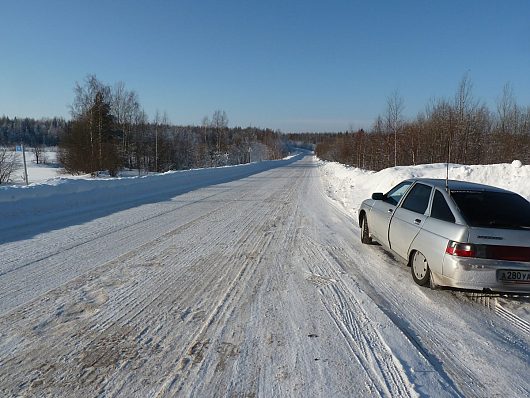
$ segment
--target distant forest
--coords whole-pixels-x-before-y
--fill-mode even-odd
[[[377,170],[400,165],[411,165],[431,163],[449,162],[463,164],[487,164],[511,162],[516,159],[520,160],[525,164],[530,164],[530,106],[518,106],[510,84],[506,84],[493,111],[473,97],[471,80],[466,75],[461,81],[453,99],[442,99],[432,102],[413,120],[403,120],[404,101],[396,91],[388,98],[385,113],[376,119],[370,131],[359,130],[333,134],[315,134],[291,135],[290,138],[298,140],[302,143],[313,145],[316,153],[321,159],[338,162],[365,169]]]
[[[67,123],[64,119],[60,118],[45,119],[15,118],[11,119],[3,115],[0,119],[0,146],[8,146],[17,144],[23,144],[27,146],[36,146],[40,145],[47,146],[57,146],[59,134],[65,130]]]
[[[71,107],[72,120],[66,121],[58,118],[37,120],[33,119],[10,119],[4,116],[0,120],[0,147],[23,143],[28,146],[59,146],[58,159],[69,173],[96,173],[107,171],[114,176],[122,168],[159,172],[182,169],[240,164],[253,161],[282,158],[288,153],[286,137],[270,129],[229,127],[227,113],[221,110],[215,111],[211,117],[205,116],[200,126],[177,126],[170,123],[166,115],[158,112],[151,121],[141,106],[136,92],[127,89],[122,81],[112,86],[104,84],[93,75],[89,75],[82,84],[76,83],[74,90],[75,97]]]
[[[404,120],[404,102],[397,91],[388,97],[385,112],[377,118],[370,129],[335,133],[282,134],[271,129],[228,127],[227,113],[219,109],[210,116],[205,116],[200,126],[177,126],[170,123],[166,115],[158,113],[150,120],[142,109],[136,92],[127,89],[122,81],[111,87],[101,82],[93,75],[89,75],[82,84],[76,83],[71,108],[72,119],[67,121],[60,118],[40,119],[0,117],[0,147],[22,143],[28,146],[59,146],[59,160],[70,173],[97,173],[105,169],[112,175],[125,168],[149,171],[162,171],[238,164],[252,161],[281,158],[287,154],[289,144],[314,150],[321,159],[338,162],[365,169],[377,170],[400,165],[446,162],[465,164],[486,164],[508,162],[517,159],[530,165],[530,106],[518,106],[510,84],[505,86],[493,111],[473,97],[471,82],[467,75],[461,80],[454,98],[433,101],[413,120]]]
[[[284,156],[287,152],[285,137],[272,130],[252,127],[243,128],[239,127],[231,128],[226,128],[224,140],[228,151],[219,156],[216,152],[215,138],[216,128],[210,125],[209,119],[205,117],[203,126],[181,126],[164,123],[147,122],[141,125],[130,128],[136,133],[135,138],[128,146],[128,151],[124,151],[126,161],[123,162],[123,167],[136,168],[153,171],[157,168],[161,170],[194,168],[219,164],[234,164],[260,160],[273,159]],[[12,118],[4,116],[0,118],[0,147],[7,147],[22,144],[28,147],[51,147],[59,145],[60,138],[65,136],[72,123],[61,118],[44,119],[22,118]],[[159,167],[155,160],[157,144],[159,153]]]

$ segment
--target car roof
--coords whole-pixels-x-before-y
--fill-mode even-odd
[[[498,192],[502,192],[513,193],[510,191],[488,185],[469,182],[465,181],[455,180],[447,180],[447,185],[450,190],[455,191],[481,191]],[[439,188],[446,189],[446,180],[444,179],[417,178],[412,178],[410,181],[422,182]]]

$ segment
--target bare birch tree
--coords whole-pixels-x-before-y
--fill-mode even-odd
[[[394,166],[397,166],[398,140],[398,136],[403,126],[404,120],[403,122],[404,100],[400,95],[398,90],[396,90],[387,98],[387,107],[385,117],[385,125],[387,133],[392,134],[394,138]]]

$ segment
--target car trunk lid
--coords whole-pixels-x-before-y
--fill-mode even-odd
[[[530,262],[530,230],[521,229],[488,228],[474,227],[469,229],[468,242],[476,247],[477,257],[513,261],[521,261]]]

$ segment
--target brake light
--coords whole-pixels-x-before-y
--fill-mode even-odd
[[[465,243],[460,243],[452,241],[449,241],[446,249],[446,253],[454,256],[465,257],[476,257],[476,251],[474,245],[469,244]]]

